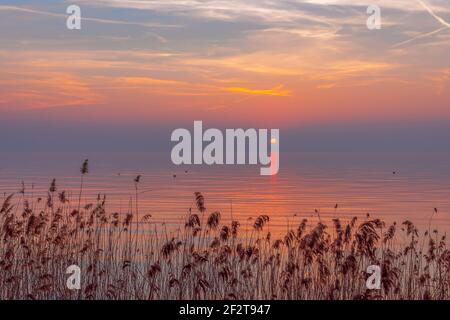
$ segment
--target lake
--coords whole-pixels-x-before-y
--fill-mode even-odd
[[[56,179],[58,191],[68,190],[77,198],[80,184],[80,167],[85,158],[89,159],[90,172],[85,178],[83,197],[87,202],[94,202],[98,193],[107,194],[108,209],[124,213],[129,210],[130,200],[135,194],[133,179],[138,175],[142,175],[139,187],[139,206],[141,215],[151,214],[153,223],[164,223],[169,226],[178,226],[183,220],[188,209],[195,206],[193,202],[193,192],[200,191],[205,196],[207,212],[220,211],[224,220],[236,219],[249,228],[252,223],[251,219],[263,214],[269,215],[271,219],[269,227],[272,232],[283,232],[289,226],[295,226],[303,218],[313,221],[335,218],[349,219],[354,216],[365,217],[368,212],[372,218],[380,218],[388,222],[410,220],[425,229],[435,207],[439,212],[433,217],[432,225],[444,231],[450,231],[450,153],[282,153],[280,157],[280,173],[275,176],[259,176],[259,166],[176,166],[170,163],[170,153],[0,153],[0,190],[2,197],[19,190],[23,181],[27,188],[28,195],[45,197],[52,178]]]

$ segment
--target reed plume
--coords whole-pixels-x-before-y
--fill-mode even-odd
[[[210,213],[205,220],[190,209],[178,228],[155,223],[151,215],[136,220],[138,212],[138,200],[123,214],[107,210],[106,196],[100,194],[90,201],[82,202],[83,178],[80,187],[80,194],[74,207],[70,192],[63,191],[52,179],[46,201],[28,196],[26,192],[6,196],[0,206],[0,299],[241,299],[335,299],[339,300],[356,299],[450,299],[450,251],[447,247],[447,238],[435,230],[422,232],[409,220],[386,227],[384,222],[369,216],[361,221],[357,218],[326,220],[323,216],[315,223],[301,217],[297,225],[289,226],[284,234],[269,232],[270,220],[269,215],[260,215],[249,224],[241,224],[236,220],[228,221],[217,211]],[[82,269],[82,290],[69,290],[66,285],[66,268],[75,264]],[[368,265],[380,265],[382,275],[380,290],[368,290],[366,286]],[[200,215],[206,214],[205,197],[197,191],[192,199]],[[81,178],[89,172],[87,159],[80,169]],[[141,176],[134,179],[136,193]]]

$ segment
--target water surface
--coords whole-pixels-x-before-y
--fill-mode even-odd
[[[173,166],[167,153],[0,153],[0,189],[2,196],[19,190],[23,180],[29,195],[45,196],[52,177],[56,179],[59,191],[68,190],[77,198],[80,182],[79,168],[85,158],[89,159],[91,172],[86,176],[83,196],[86,201],[94,201],[98,193],[107,194],[108,209],[124,213],[128,212],[135,193],[133,179],[139,174],[143,176],[139,187],[139,205],[141,214],[151,214],[153,222],[176,226],[184,217],[189,208],[193,206],[193,193],[199,191],[204,194],[208,212],[219,210],[225,220],[236,219],[250,226],[250,219],[264,213],[271,217],[270,231],[284,231],[288,225],[294,225],[304,218],[315,221],[319,218],[325,220],[335,217],[346,219],[356,216],[365,217],[367,213],[390,222],[408,219],[425,228],[435,207],[439,212],[433,217],[432,225],[450,232],[450,153],[282,153],[280,159],[280,172],[276,177],[259,176],[259,166]]]

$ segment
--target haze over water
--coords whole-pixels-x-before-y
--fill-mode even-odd
[[[20,190],[22,180],[26,185],[28,194],[45,197],[52,178],[56,179],[58,190],[72,192],[73,199],[77,199],[80,182],[79,167],[85,158],[89,158],[90,172],[86,177],[83,194],[87,202],[95,202],[98,193],[107,195],[107,209],[124,213],[129,212],[130,200],[135,194],[133,179],[141,173],[142,177],[139,187],[140,216],[152,214],[151,222],[158,223],[164,222],[169,226],[182,226],[187,212],[191,206],[194,210],[193,193],[199,191],[205,195],[207,212],[220,211],[224,220],[237,219],[244,226],[250,226],[259,214],[268,214],[271,219],[269,226],[272,232],[284,232],[288,225],[295,227],[304,217],[313,222],[319,220],[315,210],[319,210],[321,219],[326,221],[335,217],[349,219],[354,216],[365,217],[368,212],[374,218],[380,218],[388,222],[396,221],[401,224],[406,218],[426,229],[434,208],[438,208],[438,213],[433,217],[432,226],[450,232],[450,153],[282,153],[280,159],[280,173],[276,176],[259,176],[259,166],[173,166],[170,161],[170,152],[161,153],[2,153],[0,159],[0,190],[2,196]]]

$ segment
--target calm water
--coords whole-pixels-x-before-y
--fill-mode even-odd
[[[427,154],[395,153],[283,153],[280,158],[280,173],[274,177],[259,177],[259,166],[248,166],[178,167],[171,164],[169,153],[102,153],[81,154],[59,153],[0,153],[0,195],[18,191],[23,180],[31,193],[32,184],[34,195],[44,196],[52,178],[56,178],[59,191],[68,189],[77,194],[80,181],[79,167],[85,158],[90,159],[90,172],[86,179],[84,195],[87,201],[94,201],[98,192],[107,194],[109,208],[124,213],[128,210],[130,197],[134,195],[133,178],[142,173],[142,181],[139,186],[141,214],[151,214],[154,222],[172,225],[180,222],[193,202],[193,193],[198,190],[204,194],[208,212],[219,210],[224,219],[238,219],[245,224],[248,218],[267,213],[271,218],[270,227],[272,231],[284,231],[288,224],[293,225],[303,218],[316,219],[315,209],[320,210],[321,218],[364,216],[368,213],[373,217],[379,217],[389,221],[409,219],[419,225],[426,226],[434,207],[440,211],[433,219],[433,225],[450,232],[450,153],[431,153]],[[338,203],[338,210],[333,209]]]

